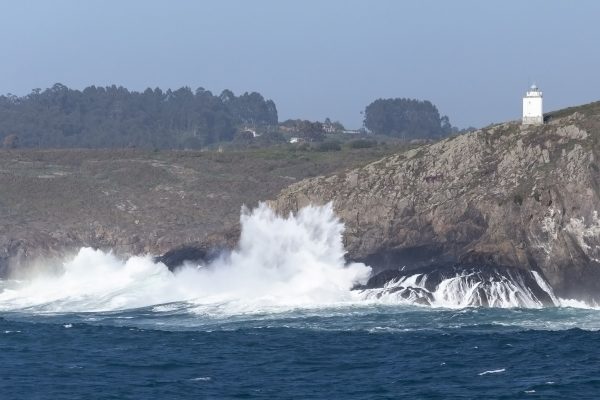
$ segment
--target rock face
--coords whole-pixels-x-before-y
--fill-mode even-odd
[[[377,269],[420,268],[438,263],[458,263],[514,267],[537,271],[549,282],[560,297],[600,301],[600,166],[598,159],[600,148],[600,105],[594,103],[577,112],[564,112],[551,117],[544,126],[523,126],[513,122],[493,126],[406,151],[340,174],[303,180],[286,189],[270,204],[281,213],[294,212],[305,205],[332,202],[337,213],[346,224],[345,243],[349,258],[365,261]]]

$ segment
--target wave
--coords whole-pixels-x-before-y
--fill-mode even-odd
[[[3,281],[0,295],[0,310],[27,310],[57,312],[74,311],[103,311],[127,309],[183,301],[200,305],[209,304],[217,305],[228,312],[250,312],[271,307],[308,307],[354,301],[357,294],[350,289],[357,284],[365,283],[371,272],[370,268],[360,263],[345,264],[342,237],[344,226],[334,214],[331,205],[304,208],[295,215],[284,217],[278,216],[264,203],[251,212],[243,211],[241,218],[241,234],[239,246],[235,251],[221,256],[206,265],[186,265],[172,272],[162,263],[153,261],[152,256],[134,257],[124,260],[108,252],[84,247],[73,257],[65,261],[58,271],[43,273],[38,271],[27,279]]]
[[[491,268],[458,268],[411,272],[393,271],[391,276],[379,275],[370,279],[371,268],[361,263],[345,263],[342,237],[344,226],[335,215],[331,205],[304,208],[295,215],[278,216],[264,203],[252,211],[243,210],[241,217],[241,236],[238,248],[203,265],[185,265],[173,271],[161,262],[155,262],[151,256],[120,258],[109,252],[85,248],[66,258],[59,268],[37,269],[25,278],[0,281],[0,311],[65,312],[112,311],[183,302],[206,314],[215,313],[236,314],[299,308],[378,304],[408,304],[450,308],[482,306],[506,308],[517,307],[537,308],[547,306],[587,307],[582,303],[557,299],[549,284],[536,272]]]
[[[535,271],[524,271],[513,268],[487,267],[482,268],[453,266],[455,267],[430,268],[416,272],[388,271],[382,277],[374,276],[361,292],[365,299],[375,299],[389,303],[396,303],[417,304],[448,308],[481,307],[513,308],[517,307],[536,308],[547,306],[557,306],[561,304],[548,283]]]

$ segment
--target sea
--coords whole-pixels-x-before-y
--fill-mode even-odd
[[[188,263],[172,271],[149,255],[124,258],[110,252],[85,247],[58,260],[39,260],[0,279],[0,399],[500,399],[600,399],[600,310],[594,305],[556,297],[553,305],[541,304],[525,287],[509,282],[486,286],[493,304],[485,308],[466,301],[481,284],[452,277],[430,294],[433,301],[425,305],[410,297],[394,296],[394,291],[383,288],[357,289],[372,274],[369,265],[344,261],[343,227],[330,206],[304,208],[295,215],[280,217],[263,205],[241,214],[242,232],[238,248],[204,265]]]

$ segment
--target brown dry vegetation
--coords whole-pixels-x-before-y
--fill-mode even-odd
[[[101,150],[0,150],[0,265],[12,256],[35,253],[32,249],[88,245],[109,248],[125,253],[150,252],[156,254],[174,247],[203,240],[208,233],[220,231],[237,222],[242,204],[254,206],[258,201],[274,197],[281,189],[303,178],[337,172],[362,165],[398,150],[395,146],[379,146],[363,149],[352,149],[347,146],[341,151],[331,152],[303,151],[291,146],[219,152],[181,151]]]

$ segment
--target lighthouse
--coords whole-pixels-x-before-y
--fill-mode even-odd
[[[523,99],[523,110],[522,125],[539,125],[543,124],[543,99],[542,92],[534,83],[527,92]]]

